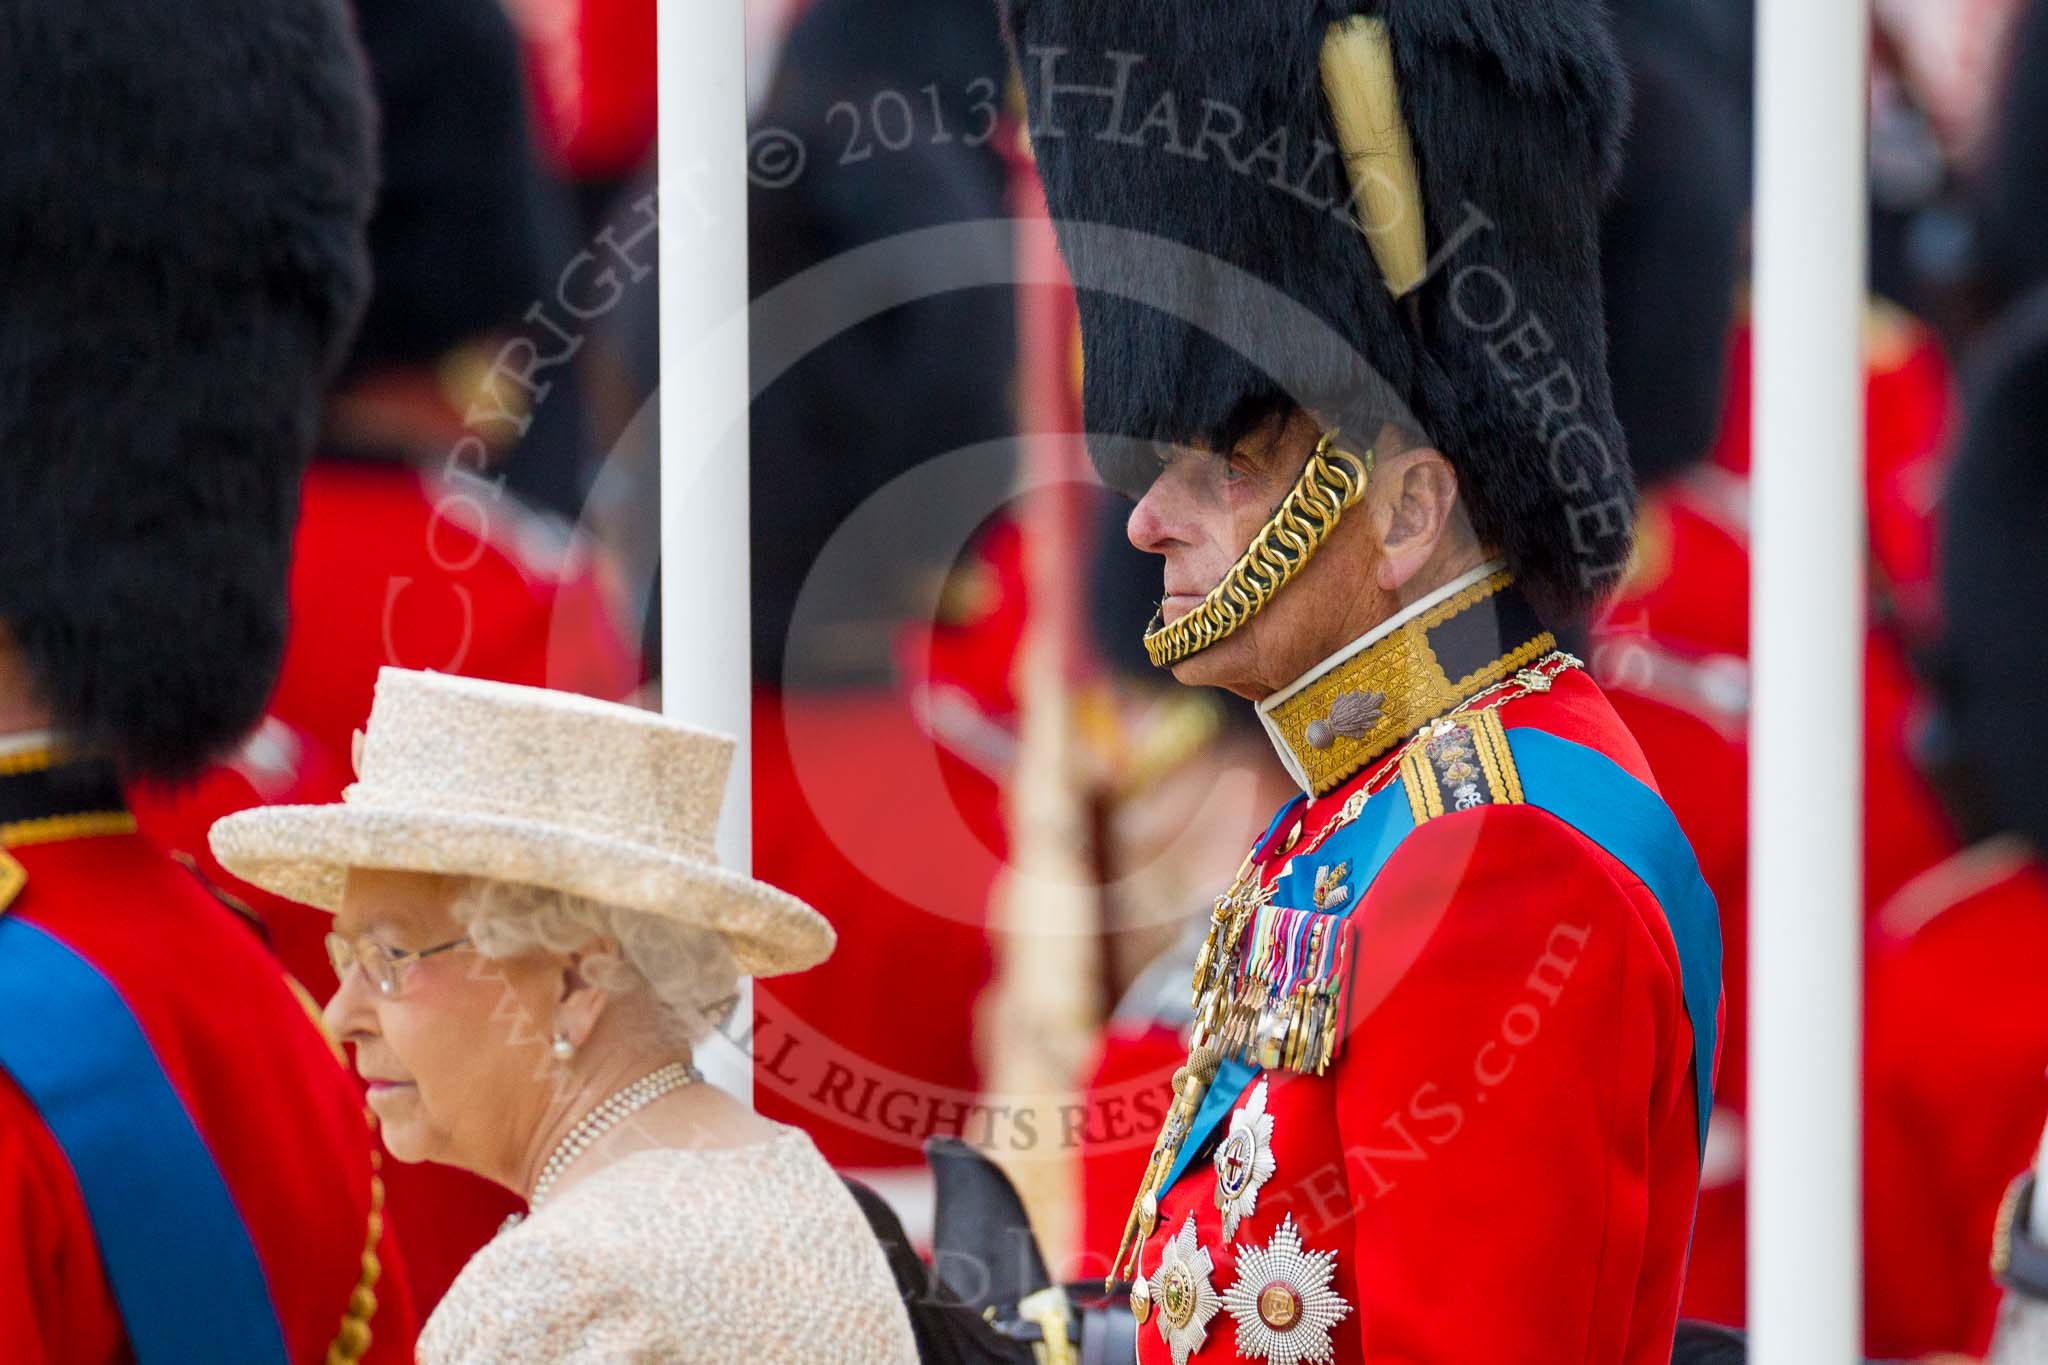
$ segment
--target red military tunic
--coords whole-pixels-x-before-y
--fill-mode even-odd
[[[654,0],[566,0],[537,9],[514,8],[521,17],[537,133],[553,162],[578,181],[614,181],[638,171],[651,151],[656,127],[655,10]]]
[[[894,688],[756,690],[753,712],[754,871],[761,879],[833,910],[842,938],[833,958],[810,971],[761,983],[756,991],[755,1098],[763,1115],[807,1129],[829,1161],[872,1181],[898,1171],[924,1177],[923,1143],[930,1136],[977,1132],[981,1076],[974,1044],[974,1008],[994,969],[984,912],[1005,852],[1001,787],[1015,742],[1015,699],[1010,680],[1027,608],[1021,530],[1006,519],[991,527],[949,585],[938,620],[900,630],[896,650],[900,682]],[[888,773],[890,800],[873,800],[874,775]]]
[[[352,734],[368,715],[377,674],[386,665],[573,691],[613,701],[625,697],[639,682],[638,652],[620,626],[625,594],[608,559],[585,537],[487,484],[446,480],[394,460],[317,459],[306,475],[290,583],[291,634],[270,710],[347,764]]]
[[[333,755],[303,731],[267,715],[235,751],[223,757],[191,782],[174,785],[150,782],[130,784],[126,796],[143,835],[182,862],[188,862],[223,894],[230,895],[257,914],[281,965],[319,998],[333,984],[323,941],[333,927],[333,915],[271,895],[230,876],[213,856],[206,836],[215,820],[261,804],[314,804],[335,800],[348,780],[347,754]]]
[[[1299,1041],[1300,1010],[1260,1016],[1289,1026],[1275,1065],[1221,1070],[1179,1154],[1180,1174],[1157,1197],[1157,1222],[1139,1244],[1141,1362],[1252,1359],[1363,1362],[1668,1362],[1699,1175],[1702,1097],[1710,1086],[1720,995],[1711,899],[1634,743],[1594,684],[1533,624],[1499,574],[1435,603],[1372,645],[1269,701],[1261,710],[1314,794],[1287,807],[1254,852],[1246,885],[1260,888],[1236,945],[1222,929],[1223,999],[1253,999],[1272,971],[1310,965],[1296,980],[1336,1001],[1326,1073],[1298,1065],[1322,1043]],[[1555,781],[1565,771],[1599,776],[1598,790],[1659,831],[1651,868]],[[1685,912],[1660,903],[1641,870],[1667,886],[1674,867],[1687,869]]]
[[[1745,1314],[1746,1192],[1744,1148],[1747,1066],[1747,848],[1748,714],[1746,482],[1711,466],[1646,495],[1639,515],[1636,562],[1595,632],[1593,672],[1659,778],[1660,789],[1692,845],[1720,912],[1727,1007],[1720,1071],[1705,1152],[1683,1311],[1687,1318],[1740,1325]]]
[[[14,1015],[0,1024],[0,1314],[9,1365],[90,1365],[126,1361],[411,1361],[416,1326],[409,1297],[380,1215],[374,1146],[357,1089],[254,928],[133,831],[109,767],[50,758],[47,751],[0,758],[0,989]]]
[[[2010,1180],[2031,1165],[2048,1110],[2048,1012],[2041,1003],[2040,964],[2048,960],[2048,867],[2017,838],[2000,838],[1966,849],[1912,882],[1882,909],[1873,931],[1866,1017],[1865,1295],[1867,1351],[1876,1358],[1908,1358],[1941,1351],[1983,1355],[1990,1340],[1999,1293],[1987,1266],[1996,1214]]]

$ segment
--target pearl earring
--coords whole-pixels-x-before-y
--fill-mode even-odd
[[[563,1032],[557,1032],[552,1044],[552,1051],[555,1058],[560,1061],[567,1062],[574,1056],[575,1046]]]

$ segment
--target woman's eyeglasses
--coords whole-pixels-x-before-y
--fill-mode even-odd
[[[405,952],[394,952],[366,936],[351,940],[331,931],[325,938],[326,949],[338,981],[344,983],[352,967],[360,966],[368,980],[381,996],[392,999],[398,992],[403,969],[425,959],[471,945],[471,939],[467,935],[430,948]]]

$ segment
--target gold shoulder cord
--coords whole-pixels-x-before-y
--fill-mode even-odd
[[[1340,516],[1363,496],[1373,468],[1374,455],[1370,448],[1362,458],[1336,445],[1339,432],[1334,429],[1324,435],[1286,499],[1223,580],[1195,608],[1176,621],[1147,632],[1144,645],[1154,666],[1170,666],[1227,638],[1249,621],[1302,569],[1338,523]]]
[[[365,1119],[372,1132],[370,1203],[364,1248],[359,1261],[359,1277],[352,1291],[338,1331],[324,1358],[324,1365],[356,1365],[366,1356],[373,1339],[373,1324],[378,1305],[376,1289],[383,1271],[379,1251],[383,1229],[384,1190],[381,1178],[381,1155],[374,1147],[375,1115],[365,1110]]]
[[[2028,1186],[2029,1173],[2024,1173],[2012,1181],[2002,1198],[1995,1218],[1990,1265],[1993,1279],[2002,1281],[2011,1269],[2013,1237],[2022,1194]]]

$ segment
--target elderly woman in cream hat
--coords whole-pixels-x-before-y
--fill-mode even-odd
[[[256,808],[218,823],[211,841],[224,866],[258,885],[336,914],[330,947],[341,983],[325,1019],[353,1053],[393,1156],[467,1168],[528,1198],[532,1213],[477,1254],[434,1314],[419,1343],[422,1362],[914,1361],[911,1326],[880,1249],[852,1198],[803,1133],[770,1123],[697,1077],[691,1052],[731,1010],[740,976],[802,971],[830,954],[833,930],[810,906],[717,865],[711,846],[732,744],[641,711],[536,689],[385,669],[359,750],[357,781],[334,806]]]

